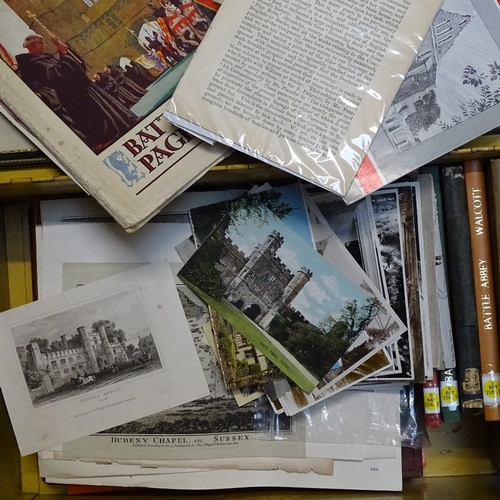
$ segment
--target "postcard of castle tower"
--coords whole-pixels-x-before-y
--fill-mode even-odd
[[[283,373],[236,329],[211,307],[210,312],[212,330],[214,334],[214,342],[218,355],[226,386],[234,391],[242,390],[245,395],[256,394],[251,391],[270,381],[283,379]],[[253,187],[248,193],[257,202],[259,201],[280,210],[281,219],[300,236],[312,246],[313,244],[311,230],[304,197],[304,189],[300,181],[288,185],[272,187],[268,183]],[[229,209],[232,203],[248,203],[247,193],[241,193],[231,199],[214,203],[206,203],[189,211],[194,237],[198,247],[221,218],[224,212]],[[237,200],[243,195],[243,200]],[[255,209],[258,203],[253,203]]]
[[[374,349],[399,336],[402,330],[396,320],[381,328],[376,321],[377,314],[383,307],[379,300],[363,287],[359,286],[346,277],[340,268],[333,266],[285,224],[275,212],[248,197],[231,205],[220,222],[205,240],[179,273],[179,277],[219,313],[303,390],[309,392],[318,384],[319,380],[335,366],[356,339],[369,329],[379,330],[379,334],[372,344]]]
[[[21,453],[25,455],[51,447],[183,404],[208,395],[209,391],[168,262],[163,260],[85,285],[0,314],[0,336],[4,347],[0,353],[0,382]]]
[[[271,191],[263,192],[259,189],[258,196],[267,206],[280,211],[282,220],[305,240],[312,243],[313,236],[315,249],[335,266],[353,283],[369,292],[383,306],[372,321],[372,325],[352,343],[347,352],[336,366],[325,375],[312,394],[301,390],[296,386],[284,385],[279,391],[278,401],[287,415],[292,415],[331,396],[336,393],[379,373],[391,364],[384,347],[404,331],[404,326],[385,299],[334,233],[307,193],[301,192],[300,201],[303,211],[306,204],[305,214],[300,213],[298,201],[288,194],[279,197]],[[219,348],[223,366],[237,373],[251,373],[259,384],[284,376],[268,361],[266,367],[259,371],[254,369],[256,365],[252,358],[259,352],[258,362],[261,367],[263,355],[227,322],[222,318],[225,326],[218,331],[213,327],[220,339]],[[228,202],[205,206],[190,211],[194,232],[200,235],[206,234],[207,228],[202,225],[210,226],[210,220],[219,220],[222,216],[222,206],[228,211]],[[228,335],[228,331],[235,339],[236,346],[243,343],[245,358],[240,357],[238,350],[233,356],[226,347]],[[381,335],[381,331],[373,327],[375,323],[386,326],[386,335]],[[273,400],[278,395],[268,393]],[[215,317],[220,316],[212,314],[212,324]],[[266,391],[271,388],[266,383]],[[283,188],[274,190],[283,192]],[[305,221],[301,221],[304,215]]]

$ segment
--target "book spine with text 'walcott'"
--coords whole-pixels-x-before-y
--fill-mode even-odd
[[[462,410],[476,413],[482,410],[483,404],[480,375],[481,371],[479,344],[472,265],[471,250],[464,171],[462,165],[443,167],[442,172],[442,182],[444,209],[445,227],[448,255],[448,273],[451,311],[460,399]]]
[[[484,410],[485,419],[489,421],[500,420],[500,360],[499,341],[498,337],[494,279],[490,236],[489,232],[490,228],[489,221],[484,166],[480,160],[466,160],[464,164],[464,170],[469,219],[475,295],[479,337]]]

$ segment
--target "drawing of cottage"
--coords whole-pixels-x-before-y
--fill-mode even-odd
[[[392,104],[382,125],[384,132],[397,152],[401,153],[420,143],[419,132],[426,130],[437,121],[440,115],[440,109],[436,99],[436,84],[439,60],[445,55],[461,32],[471,22],[471,16],[439,10],[437,15],[429,31]]]
[[[223,249],[218,268],[226,286],[225,298],[263,328],[267,328],[274,317],[287,311],[297,313],[289,306],[312,277],[312,272],[304,267],[293,274],[276,254],[285,241],[279,232],[273,231],[262,243],[258,244],[247,258],[234,244],[227,236],[222,239]]]

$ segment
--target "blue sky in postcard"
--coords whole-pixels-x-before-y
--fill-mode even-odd
[[[274,230],[278,231],[284,238],[284,243],[276,254],[294,275],[302,266],[312,270],[313,275],[310,281],[294,300],[291,305],[297,309],[312,323],[316,325],[330,315],[338,316],[347,299],[355,299],[362,304],[367,300],[368,296],[363,290],[353,284],[337,269],[316,252],[312,246],[308,244],[300,237],[286,224],[269,211],[269,216],[266,223],[253,219],[239,220],[235,226],[230,226],[226,233],[247,257],[257,245],[265,240],[268,235]]]
[[[295,183],[288,185],[279,187],[274,189],[282,194],[281,201],[289,204],[292,209],[291,213],[284,219],[288,226],[301,237],[311,245],[313,245],[309,222],[301,188],[299,183]]]

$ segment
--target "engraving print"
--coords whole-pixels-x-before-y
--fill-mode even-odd
[[[12,327],[11,331],[32,404],[34,408],[76,396],[158,370],[162,365],[148,317],[138,288],[134,287],[93,301]]]
[[[382,124],[382,129],[395,153],[400,154],[500,103],[500,62],[498,58],[498,48],[483,21],[469,2],[447,0],[439,11]]]

